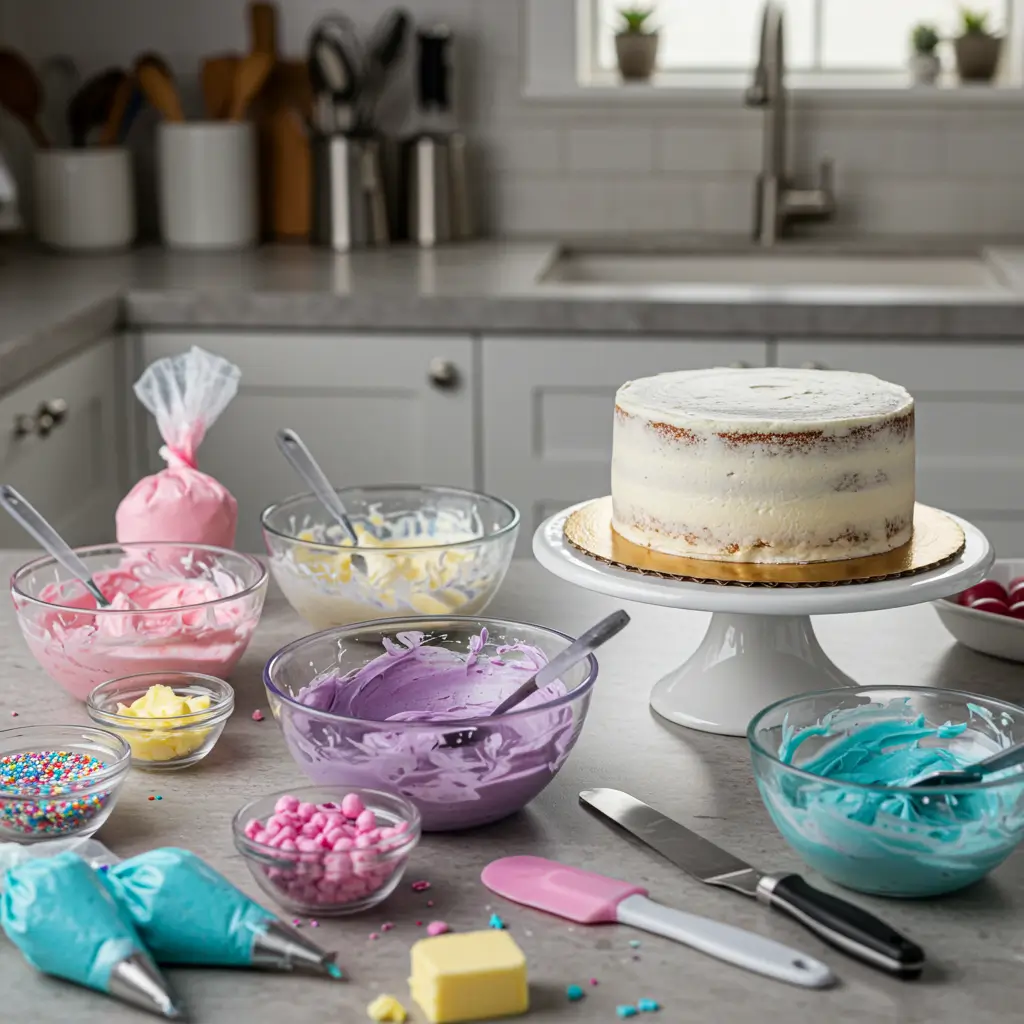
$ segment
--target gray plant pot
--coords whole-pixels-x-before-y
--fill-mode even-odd
[[[933,53],[913,53],[909,59],[908,64],[913,84],[918,85],[935,85],[941,72],[941,62],[938,56]]]
[[[961,82],[991,82],[995,76],[1001,52],[1002,38],[982,33],[967,33],[954,40],[954,48],[958,74]]]
[[[653,75],[656,65],[659,37],[657,33],[618,33],[615,38],[617,59],[621,77],[627,81],[646,81]]]

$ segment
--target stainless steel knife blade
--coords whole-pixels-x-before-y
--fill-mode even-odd
[[[625,830],[695,878],[705,883],[729,888],[752,897],[757,897],[757,884],[762,875],[748,864],[644,803],[619,790],[603,788],[582,791],[579,796],[580,801]]]

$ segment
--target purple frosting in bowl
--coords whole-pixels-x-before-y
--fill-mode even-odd
[[[528,642],[492,643],[486,625],[454,644],[450,631],[401,630],[379,637],[383,653],[345,672],[335,666],[313,674],[307,685],[295,688],[276,709],[291,753],[311,779],[322,785],[364,785],[395,790],[418,804],[425,830],[444,831],[484,825],[519,810],[547,785],[564,763],[581,729],[596,663],[583,681],[570,690],[561,679],[541,689],[505,715],[487,719],[492,710],[550,659],[540,647]],[[442,746],[444,734],[475,725],[486,725],[481,739],[464,746]],[[268,665],[268,691],[273,695],[271,680],[275,658]],[[552,655],[567,645],[564,640],[551,650]]]

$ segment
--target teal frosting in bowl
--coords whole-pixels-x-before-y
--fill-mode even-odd
[[[751,726],[754,767],[763,800],[782,836],[807,863],[837,883],[861,892],[906,897],[938,895],[973,884],[1002,862],[1024,836],[1024,773],[1012,767],[982,784],[910,790],[911,783],[932,772],[967,767],[1014,741],[987,708],[969,702],[963,706],[965,721],[933,724],[911,707],[909,697],[835,710],[809,726],[793,725],[788,714],[771,734],[778,746],[767,757],[754,738],[757,720]]]

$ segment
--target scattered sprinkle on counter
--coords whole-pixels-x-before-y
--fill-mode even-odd
[[[256,722],[260,722],[264,720],[264,715],[260,709],[255,709],[252,714],[252,720]]]
[[[428,900],[426,904],[427,908],[432,908],[434,905],[434,901],[432,900]]]
[[[381,932],[387,932],[393,930],[395,927],[394,922],[388,921],[382,924],[381,928]]]
[[[493,929],[504,929],[506,926],[502,918],[497,913],[492,913],[489,919],[489,927]]]
[[[379,934],[376,932],[371,932],[368,937],[370,941],[375,941],[379,939]]]
[[[642,943],[638,940],[634,939],[629,941],[629,946],[634,949],[639,948]]]
[[[645,998],[639,1000],[637,1004],[639,1011],[645,1013],[652,1012],[656,1012],[661,1009],[660,1004],[654,1000]]]
[[[625,1019],[637,1016],[639,1012],[637,1008],[631,1005],[621,1005],[616,1007],[616,1014],[621,1019]]]
[[[571,1002],[578,1002],[584,998],[584,991],[579,985],[573,984],[567,985],[566,993],[567,999]]]
[[[11,714],[11,717],[18,717],[19,713],[16,711],[12,710],[10,714]]]
[[[446,934],[450,931],[448,924],[443,921],[438,920],[430,922],[427,926],[427,933],[431,936],[438,936]]]
[[[335,963],[327,963],[327,970],[331,977],[337,980],[343,980],[344,976],[340,967]]]
[[[411,948],[410,992],[430,1024],[448,1024],[461,1021],[477,1021],[526,1013],[530,1009],[526,958],[507,931],[483,930],[475,932],[449,934],[418,940]]]
[[[370,1019],[379,1022],[395,1022],[402,1024],[407,1020],[407,1012],[402,1004],[393,996],[386,994],[382,994],[372,1001],[367,1007],[367,1013]]]
[[[310,919],[309,923],[311,927],[315,928],[319,927],[319,922],[315,919]]]
[[[90,755],[66,751],[42,750],[5,755],[0,760],[0,786],[33,790],[33,796],[23,799],[6,801],[0,811],[0,823],[6,828],[24,835],[41,836],[59,836],[75,830],[87,823],[105,809],[109,793],[83,795],[94,783],[88,778],[107,767],[104,762]]]
[[[431,887],[431,882],[424,880],[419,880],[411,883],[411,889],[415,892],[423,892],[429,890]]]
[[[300,928],[302,923],[299,918],[293,918],[291,923],[294,928]]]
[[[415,925],[416,923],[416,926],[420,927],[424,924],[422,920],[416,920]]]

